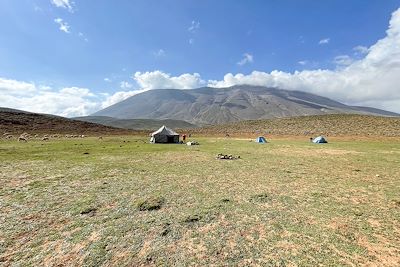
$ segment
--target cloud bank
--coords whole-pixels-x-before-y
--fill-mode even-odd
[[[135,72],[132,76],[133,82],[137,84],[130,87],[130,83],[121,83],[125,90],[115,92],[114,94],[102,93],[95,94],[86,88],[72,87],[56,90],[44,85],[38,86],[31,82],[0,78],[0,100],[1,106],[45,113],[50,113],[65,116],[78,116],[85,115],[118,102],[138,93],[148,90],[169,88],[184,89],[189,89],[207,86],[220,88],[243,84],[281,88],[291,90],[299,90],[322,95],[349,104],[370,106],[400,112],[400,88],[399,84],[400,70],[400,8],[393,13],[385,36],[370,47],[358,46],[353,49],[354,55],[341,55],[331,60],[336,64],[336,69],[331,70],[323,69],[296,71],[292,73],[276,70],[270,72],[254,71],[248,74],[239,73],[235,74],[228,73],[220,80],[204,80],[199,73],[187,73],[176,76],[157,70],[149,72]]]
[[[54,90],[50,87],[46,86],[38,86],[34,83],[30,82],[24,82],[8,79],[0,78],[0,102],[2,107],[6,107],[20,109],[33,112],[54,114],[69,117],[86,115],[96,111],[100,108],[99,97],[93,94],[88,88],[68,87],[58,90]]]

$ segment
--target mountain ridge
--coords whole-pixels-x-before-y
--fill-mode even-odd
[[[49,114],[36,113],[20,110],[0,107],[0,128],[1,134],[7,133],[14,134],[19,134],[26,132],[33,134],[80,134],[78,135],[86,134],[96,135],[105,134],[133,134],[137,131],[112,127],[94,123],[81,121]]]
[[[388,116],[399,116],[399,114],[383,110],[367,107],[350,106],[323,96],[296,90],[288,90],[258,86],[238,85],[226,88],[219,88],[205,87],[187,90],[177,89],[154,89],[133,96],[93,114],[91,116],[108,116],[120,119],[167,119],[182,120],[199,125],[208,125],[226,123],[244,120],[251,120],[327,114],[358,114]]]

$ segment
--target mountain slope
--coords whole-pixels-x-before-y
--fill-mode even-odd
[[[155,130],[159,128],[163,125],[166,125],[171,128],[177,128],[181,129],[186,128],[186,129],[191,128],[196,128],[197,126],[193,124],[180,120],[172,120],[168,119],[164,120],[144,119],[118,119],[110,117],[104,116],[85,116],[83,117],[77,117],[73,119],[77,120],[96,123],[108,126],[127,129],[142,130]]]
[[[4,108],[0,108],[0,133],[2,134],[6,132],[13,134],[20,134],[23,132],[27,132],[31,134],[41,134],[43,133],[50,134],[54,133],[61,134],[131,134],[135,131],[115,128],[93,123],[74,120],[52,115],[33,113],[19,110]]]
[[[319,135],[332,136],[351,136],[374,137],[400,137],[400,117],[388,117],[352,114],[329,114],[327,115],[319,115],[284,118],[279,118],[264,120],[250,120],[193,129],[190,132],[195,135],[217,135],[224,136],[227,134],[235,136],[248,136],[254,138],[260,135],[271,136],[300,136],[315,137]]]
[[[123,119],[141,118],[146,119],[169,119],[182,120],[199,125],[216,124],[232,122],[243,120],[251,120],[310,115],[319,115],[337,113],[365,114],[370,115],[396,116],[400,114],[369,108],[348,106],[339,102],[320,96],[304,92],[254,86],[241,85],[227,88],[202,88],[190,90],[164,89],[152,90],[136,95],[93,114],[97,116],[106,116]]]

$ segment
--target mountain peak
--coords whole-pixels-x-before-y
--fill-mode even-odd
[[[94,116],[108,116],[121,119],[170,119],[181,120],[200,125],[216,124],[246,120],[277,118],[308,115],[317,115],[341,113],[348,114],[362,114],[386,116],[400,116],[398,114],[373,108],[349,106],[325,97],[301,91],[296,91],[250,85],[236,85],[226,88],[220,88],[204,87],[190,90],[168,89],[151,90],[133,96],[127,99],[95,113]]]

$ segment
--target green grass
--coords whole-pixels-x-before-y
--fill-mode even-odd
[[[0,140],[0,264],[22,266],[64,265],[71,266],[136,266],[140,265],[177,266],[203,265],[230,266],[262,265],[267,266],[314,266],[363,265],[400,266],[400,141],[362,141],[354,142],[337,140],[325,145],[310,144],[305,140],[274,140],[267,144],[257,144],[248,140],[205,138],[195,139],[202,144],[198,146],[146,144],[147,138],[127,137],[105,137],[104,140],[91,139],[53,140],[49,142],[33,141],[25,143]],[[240,156],[237,160],[215,160],[218,153]]]

